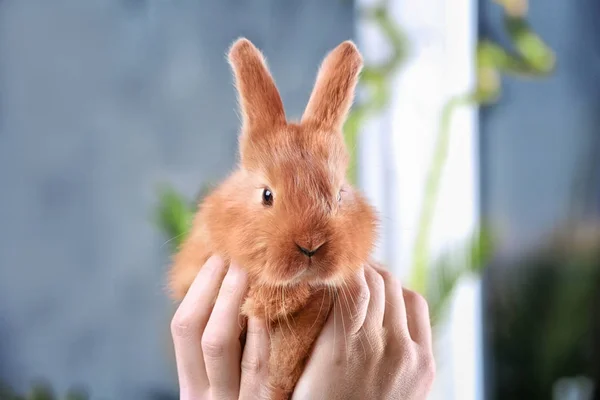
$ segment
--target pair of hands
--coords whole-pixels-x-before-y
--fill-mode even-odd
[[[310,358],[293,394],[293,399],[394,399],[417,400],[425,399],[430,390],[435,374],[429,313],[426,301],[416,293],[406,289],[386,271],[367,265],[355,277],[359,290],[339,297],[313,348]],[[240,342],[241,326],[239,312],[248,284],[246,273],[233,263],[228,270],[221,259],[212,256],[201,269],[189,291],[176,312],[171,324],[176,356],[181,400],[206,399],[212,400],[255,399],[269,398],[268,378],[269,336],[265,322],[254,318],[248,320],[246,343],[242,350]],[[212,302],[216,295],[217,299],[213,307]]]

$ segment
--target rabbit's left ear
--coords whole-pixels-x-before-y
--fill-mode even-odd
[[[341,130],[353,101],[359,74],[363,66],[362,56],[352,41],[345,41],[328,54],[324,60],[319,70],[314,88],[301,121],[311,123],[326,129]]]

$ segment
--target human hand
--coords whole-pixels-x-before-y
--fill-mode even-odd
[[[360,289],[354,291],[346,290],[340,295],[314,347],[307,366],[296,387],[292,399],[297,400],[320,398],[327,399],[388,399],[423,400],[429,395],[435,374],[435,364],[432,352],[432,340],[428,307],[426,301],[415,292],[402,288],[401,284],[387,271],[367,266],[357,277],[355,287]]]
[[[211,257],[201,269],[185,297],[178,308],[171,323],[171,329],[174,343],[180,389],[180,400],[248,399],[268,398],[267,385],[267,370],[269,354],[269,340],[265,323],[251,317],[248,321],[246,341],[243,351],[239,340],[242,329],[239,312],[247,287],[247,276],[241,268],[233,264],[227,269],[222,260],[217,257]],[[218,293],[217,299],[213,306],[213,300]]]

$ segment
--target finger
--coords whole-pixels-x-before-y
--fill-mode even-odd
[[[428,304],[424,298],[416,292],[404,288],[403,293],[406,306],[408,330],[413,341],[423,346],[428,349],[431,349],[432,341],[431,327]]]
[[[246,336],[246,342],[243,353],[241,365],[240,399],[254,399],[258,397],[257,394],[267,389],[268,371],[268,366],[270,350],[270,343],[266,321],[255,318],[249,318]]]
[[[342,338],[347,335],[357,333],[361,328],[366,318],[370,295],[368,286],[366,282],[363,268],[362,268],[337,291],[337,295],[329,298],[329,306],[327,309],[331,310],[315,345],[316,346],[322,343],[330,349],[335,338]],[[332,308],[330,300],[335,302]]]
[[[224,279],[211,315],[202,337],[202,350],[212,396],[217,399],[238,397],[239,391],[241,345],[239,340],[241,332],[241,325],[239,315],[240,307],[246,292],[247,284],[247,274],[238,266],[232,263]]]
[[[365,328],[369,327],[369,329],[379,329],[383,324],[383,320],[386,306],[385,289],[384,281],[381,275],[370,266],[368,264],[365,268],[365,276],[367,284],[369,288],[370,297],[365,324]]]
[[[337,296],[333,296],[331,292],[325,292],[329,295],[324,302],[323,309],[330,310],[326,321],[314,345],[307,365],[306,370],[314,369],[320,370],[324,364],[329,365],[344,362],[349,351],[353,349],[355,342],[365,340],[357,334],[361,331],[366,315],[370,296],[363,269],[362,267],[354,276],[343,285],[343,289],[338,289]]]
[[[220,286],[226,271],[226,267],[222,259],[213,255],[201,268],[190,288],[177,310],[171,322],[171,329],[174,345],[180,390],[182,399],[197,398],[208,389],[208,378],[206,373],[201,345],[201,337],[210,316],[214,299],[217,295]]]
[[[360,330],[364,323],[367,316],[370,294],[368,285],[365,277],[364,268],[360,268],[354,276],[343,284],[338,290],[336,300],[339,304],[339,311],[338,316],[340,320],[344,320],[342,326],[346,327],[345,331],[351,334],[355,334]],[[335,324],[337,327],[341,324]]]
[[[329,313],[321,332],[315,341],[314,345],[305,370],[312,370],[310,369],[322,370],[324,365],[337,365],[341,361],[345,359],[347,352],[347,340],[350,335],[348,326],[345,323],[344,310],[341,306],[339,294],[337,296],[332,292],[327,292],[327,297],[323,306]]]
[[[389,332],[394,332],[402,336],[410,337],[407,320],[406,309],[402,286],[399,280],[394,277],[390,272],[376,265],[371,266],[380,274],[383,279],[385,288],[385,310],[383,320],[383,324]]]

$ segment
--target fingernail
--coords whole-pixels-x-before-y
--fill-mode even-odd
[[[216,255],[211,255],[205,263],[204,265],[214,269],[219,267],[223,265],[223,260],[220,256]]]
[[[236,263],[231,261],[229,269],[232,274],[236,274],[236,275],[240,274],[244,272],[242,268]]]
[[[212,255],[204,264],[202,268],[208,271],[211,276],[219,275],[222,279],[226,271],[223,259],[216,255]]]
[[[245,280],[246,274],[244,270],[236,263],[232,262],[229,267],[229,270],[227,274],[227,279],[237,283]]]

